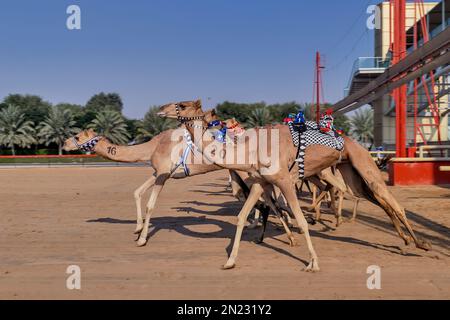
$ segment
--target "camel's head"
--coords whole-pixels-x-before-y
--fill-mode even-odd
[[[183,123],[186,119],[190,119],[192,118],[196,119],[204,116],[204,114],[201,107],[202,107],[201,100],[197,100],[193,101],[185,101],[167,104],[160,107],[160,112],[157,113],[161,117],[176,119]]]
[[[242,134],[245,130],[241,125],[235,118],[232,118],[225,121],[225,124],[228,130],[228,132],[233,134],[238,135]]]
[[[81,146],[89,141],[92,141],[95,137],[96,139],[97,135],[93,129],[88,129],[86,130],[80,131],[78,134],[73,137],[67,139],[64,143],[63,150],[66,151],[70,151],[79,150]]]
[[[234,118],[230,118],[232,119],[225,120],[225,125],[226,123],[227,128],[231,129],[236,127],[240,125],[240,123]]]
[[[213,110],[210,110],[206,112],[205,113],[205,118],[204,116],[205,121],[209,123],[215,120],[218,120],[218,117],[216,113],[215,109],[211,109]]]

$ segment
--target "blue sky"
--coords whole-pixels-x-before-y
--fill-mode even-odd
[[[136,0],[129,1],[103,0],[67,1],[63,0],[2,0],[0,14],[0,99],[10,93],[25,93],[36,94],[53,103],[66,102],[84,104],[92,95],[101,91],[119,93],[124,101],[124,115],[141,119],[149,106],[180,100],[200,98],[208,109],[225,100],[240,102],[265,101],[269,103],[293,101],[311,102],[312,94],[315,50],[320,50],[325,57],[324,87],[326,100],[333,103],[342,97],[354,59],[360,56],[371,56],[373,49],[373,32],[366,29],[367,6],[380,1],[354,0],[339,1],[263,0]],[[80,5],[82,30],[69,31],[66,27],[66,8],[72,4]]]

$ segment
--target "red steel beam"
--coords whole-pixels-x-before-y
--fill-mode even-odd
[[[393,96],[395,101],[396,107],[396,157],[407,157],[406,144],[406,119],[407,113],[406,107],[407,97],[407,85],[403,85],[393,91]],[[405,14],[406,10],[406,0],[394,0],[394,32],[393,55],[393,64],[395,64],[402,60],[406,55],[406,18]]]

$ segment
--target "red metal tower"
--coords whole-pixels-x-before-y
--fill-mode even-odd
[[[311,116],[312,118],[315,113],[315,117],[318,124],[319,123],[320,117],[320,111],[321,95],[323,99],[322,80],[321,70],[325,67],[321,65],[321,57],[319,52],[317,50],[316,54],[315,69],[314,80],[313,99],[311,109]],[[314,107],[315,105],[315,109],[314,111]]]
[[[406,108],[407,96],[407,85],[402,85],[402,86],[394,90],[393,95],[395,101],[396,123],[396,157],[407,157],[406,144],[407,112]],[[406,18],[405,14],[406,10],[406,0],[393,0],[394,10],[393,23],[394,27],[393,46],[393,57],[392,61],[395,65],[406,56]]]

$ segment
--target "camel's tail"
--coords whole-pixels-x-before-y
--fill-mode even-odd
[[[350,162],[354,174],[356,174],[356,180],[359,176],[359,182],[360,188],[354,188],[360,190],[351,190],[357,195],[362,196],[373,203],[383,208],[385,212],[389,215],[399,235],[408,243],[411,239],[404,234],[401,228],[401,223],[406,229],[415,242],[417,247],[427,250],[431,249],[431,245],[423,240],[417,238],[407,219],[404,208],[402,208],[387,187],[380,171],[367,150],[350,138],[345,137],[345,154]]]

